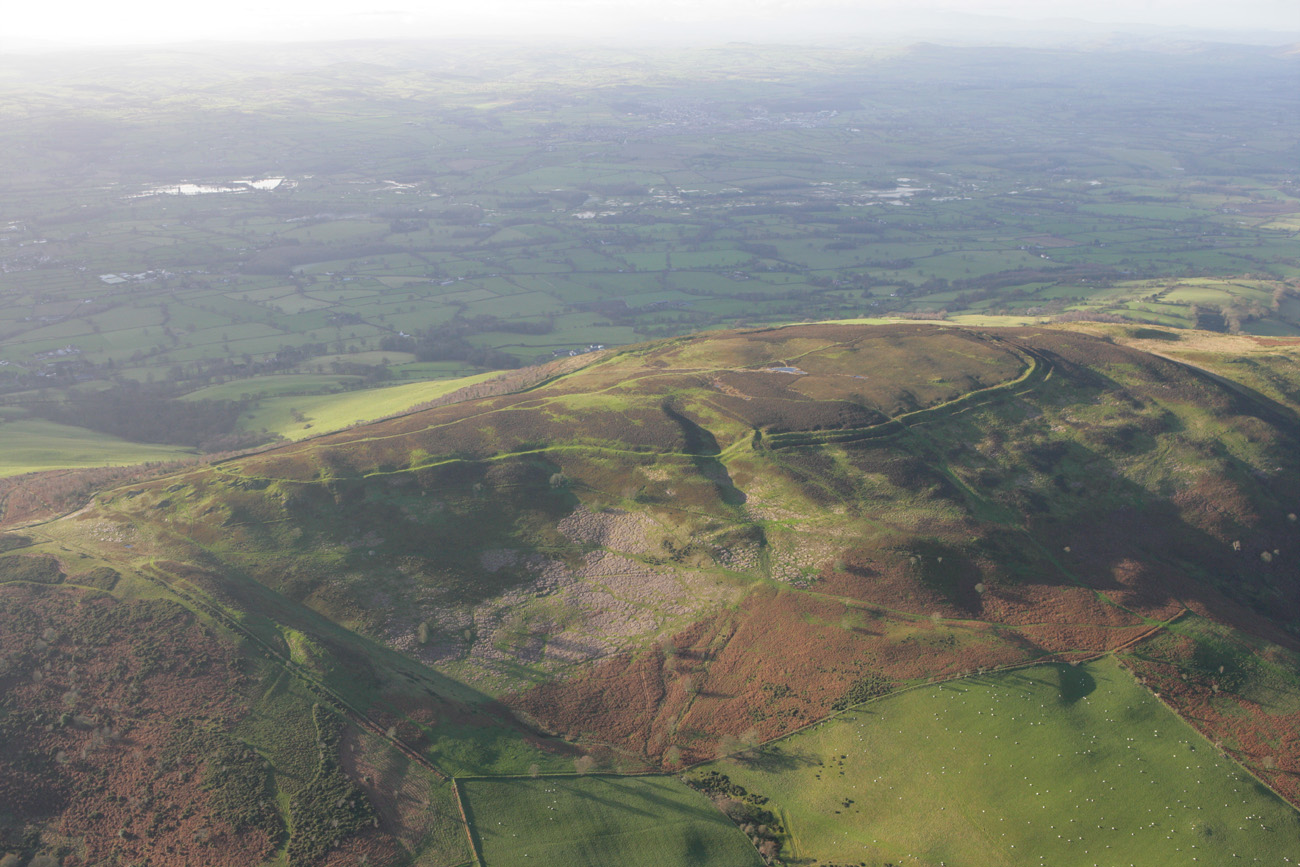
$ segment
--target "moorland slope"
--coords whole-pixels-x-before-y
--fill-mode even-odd
[[[4,725],[25,732],[54,719],[30,745],[65,794],[8,813],[0,841],[30,853],[58,838],[90,839],[109,813],[81,814],[70,805],[89,774],[121,782],[122,767],[104,758],[128,747],[101,732],[131,718],[162,747],[204,732],[188,772],[177,748],[165,753],[192,790],[192,814],[226,816],[221,834],[249,827],[250,864],[266,856],[305,864],[349,855],[453,865],[481,855],[482,827],[467,835],[458,779],[579,771],[664,772],[749,749],[869,699],[911,685],[1026,665],[1114,656],[1223,750],[1295,803],[1300,769],[1297,544],[1300,426],[1294,404],[1215,372],[1074,330],[902,325],[816,325],[705,334],[590,355],[584,364],[527,389],[436,408],[107,491],[77,513],[5,536],[0,595],[14,609],[60,611],[6,640]],[[82,857],[128,858],[194,842],[198,832],[129,800],[112,820],[125,832]],[[166,673],[219,680],[224,704],[167,711]],[[262,760],[232,783],[220,751],[240,747]],[[102,626],[106,611],[133,612],[131,642]],[[122,662],[109,675],[87,661],[116,655],[153,662],[143,674]],[[151,704],[84,684],[126,678]],[[186,670],[198,640],[215,642],[201,671]],[[1284,353],[1251,368],[1294,364]]]

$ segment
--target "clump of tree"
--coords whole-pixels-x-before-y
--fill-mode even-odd
[[[548,198],[558,201],[564,206],[571,209],[584,205],[591,196],[588,192],[581,190],[555,190],[547,193]]]
[[[709,771],[697,776],[687,776],[682,778],[687,785],[703,793],[746,834],[768,863],[772,863],[779,855],[781,847],[781,838],[785,830],[777,815],[767,808],[768,797],[747,791],[744,787],[732,782],[726,774],[716,771]]]
[[[193,762],[202,765],[199,787],[208,795],[208,804],[214,817],[229,824],[238,832],[262,831],[270,841],[277,839],[283,830],[283,824],[276,802],[270,764],[246,745],[221,731],[205,728],[189,720],[179,720],[162,753],[159,760],[166,768]]]
[[[365,794],[342,773],[337,759],[342,723],[335,714],[319,705],[314,705],[313,717],[318,733],[319,754],[316,774],[309,783],[293,795],[290,802],[293,830],[287,852],[290,865],[314,863],[347,838],[375,822],[373,809]]]
[[[0,534],[0,553],[6,552],[30,546],[32,543],[32,539],[23,535],[11,533]]]
[[[304,244],[294,241],[279,245],[256,251],[242,264],[242,271],[247,274],[270,275],[288,274],[296,268],[312,263],[330,261],[341,261],[386,255],[405,251],[398,245],[382,243],[329,244]]]
[[[60,583],[65,577],[57,560],[45,555],[32,556],[16,555],[0,559],[0,576],[7,580],[27,581],[36,583],[53,584]]]
[[[444,223],[451,225],[476,225],[484,219],[486,213],[481,207],[468,203],[457,203],[443,209],[437,216]]]
[[[1068,311],[1055,317],[1056,322],[1078,322],[1082,321],[1121,324],[1131,321],[1115,314],[1090,311]]]
[[[1191,305],[1190,313],[1194,323],[1196,329],[1218,332],[1226,332],[1230,330],[1231,324],[1221,309]],[[1241,323],[1237,322],[1238,328]]]
[[[84,573],[73,576],[71,580],[74,583],[108,591],[112,591],[120,579],[120,573],[109,567],[101,566]]]
[[[508,331],[514,333],[548,333],[552,326],[548,320],[536,323],[508,322],[489,316],[457,320],[422,331],[410,336],[387,336],[380,342],[380,349],[386,351],[414,353],[419,361],[463,361],[475,366],[493,369],[512,369],[520,366],[520,361],[510,354],[494,348],[476,346],[469,342],[468,337],[490,331]]]
[[[1238,334],[1242,332],[1244,326],[1251,322],[1266,318],[1270,313],[1270,309],[1256,301],[1245,301],[1239,299],[1223,309],[1222,315],[1230,333]],[[1281,303],[1280,298],[1276,298],[1271,312],[1276,312]]]
[[[875,674],[868,674],[852,682],[842,696],[832,703],[832,710],[841,711],[875,697],[886,694],[892,690],[892,683],[887,679]]]
[[[37,416],[59,423],[87,428],[137,442],[182,445],[208,452],[227,451],[254,446],[269,441],[270,435],[237,431],[237,423],[248,402],[227,400],[196,400],[186,401],[175,399],[176,387],[170,384],[148,384],[125,382],[112,388],[60,402],[51,402],[29,405],[27,409]]]
[[[329,367],[332,373],[349,376],[355,376],[360,378],[360,386],[368,386],[377,384],[391,378],[392,374],[388,367],[382,364],[374,365],[342,360],[330,361]]]

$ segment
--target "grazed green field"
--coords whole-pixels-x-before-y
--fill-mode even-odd
[[[674,779],[647,777],[551,777],[532,779],[477,780],[461,784],[467,811],[485,867],[548,865],[568,867],[706,867],[739,867],[763,863],[741,832],[703,798]]]
[[[425,381],[389,387],[320,395],[285,395],[263,398],[241,421],[241,428],[248,431],[266,431],[296,440],[397,414],[468,385],[496,376],[491,372],[456,379]],[[18,418],[0,423],[0,477],[47,470],[139,464],[154,461],[171,461],[193,455],[194,451],[185,447],[136,443],[87,429],[31,418]],[[233,399],[240,396],[223,384],[190,396],[212,399]],[[280,380],[296,380],[300,377],[268,377],[271,392],[287,384]],[[302,377],[319,381],[325,377]]]
[[[788,834],[784,852],[795,863],[1018,865],[1107,865],[1280,864],[1300,851],[1300,814],[1255,781],[1167,709],[1112,660],[1075,667],[1053,665],[922,688],[859,707],[834,720],[765,748],[749,759],[720,761],[700,770],[717,770],[778,808]]]
[[[106,434],[38,419],[21,419],[0,423],[0,477],[54,469],[127,465],[158,461],[172,461],[194,455],[193,451],[179,446],[141,444],[115,438]]]

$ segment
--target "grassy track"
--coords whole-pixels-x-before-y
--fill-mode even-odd
[[[785,852],[797,862],[995,865],[1276,864],[1300,851],[1300,816],[1165,708],[1110,658],[1083,666],[1043,666],[920,689],[871,703],[765,749],[749,760],[726,760],[709,766],[779,808],[790,836]]]
[[[704,799],[674,779],[639,777],[551,777],[532,779],[475,780],[462,783],[468,815],[485,867],[528,867],[532,865],[563,865],[569,867],[738,867],[763,863],[742,833]]]

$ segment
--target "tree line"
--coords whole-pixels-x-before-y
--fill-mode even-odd
[[[247,407],[249,402],[241,400],[176,400],[176,386],[172,384],[146,384],[127,381],[98,392],[61,401],[28,404],[27,409],[35,415],[54,422],[86,428],[136,442],[189,446],[204,451],[226,451],[249,447],[268,441],[270,435],[242,433],[236,430],[240,415]]]

